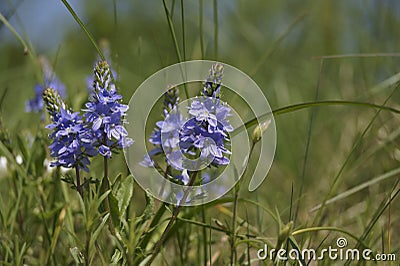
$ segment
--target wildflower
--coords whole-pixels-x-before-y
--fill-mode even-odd
[[[88,172],[88,166],[90,163],[88,157],[96,155],[97,151],[93,147],[93,140],[91,137],[90,133],[85,126],[78,112],[73,113],[65,104],[55,90],[51,89],[46,89],[43,93],[43,99],[52,121],[52,123],[45,127],[54,131],[48,136],[52,141],[49,147],[51,156],[56,159],[52,163],[51,161],[50,166],[60,166],[68,168],[78,167],[78,169],[83,169]]]
[[[111,54],[109,42],[105,39],[102,39],[99,44],[101,50],[104,56],[105,60],[105,61],[110,62],[111,62]],[[92,91],[95,80],[94,76],[92,75],[88,75],[86,79],[86,83],[89,93],[93,92]],[[117,78],[117,74],[112,68],[110,63],[110,67],[109,65],[112,75],[113,79],[116,80]],[[101,59],[99,55],[98,54],[94,64],[94,68],[95,68],[98,61],[101,61]]]
[[[230,108],[220,100],[220,91],[223,72],[223,68],[221,64],[215,64],[211,67],[209,76],[204,83],[201,97],[196,97],[191,103],[189,109],[189,113],[192,117],[185,123],[180,132],[180,146],[185,153],[194,154],[196,149],[200,150],[202,158],[211,155],[214,157],[212,165],[216,166],[229,164],[230,160],[227,156],[232,152],[227,148],[229,140],[228,133],[233,130],[227,118],[230,114]]]
[[[158,154],[162,154],[166,155],[174,152],[174,150],[179,149],[179,131],[184,122],[183,117],[178,108],[179,100],[179,91],[177,87],[169,86],[164,94],[163,109],[163,114],[164,120],[156,122],[156,126],[149,139],[149,142],[153,144],[155,148],[149,151],[149,153],[144,156],[144,160],[140,164],[145,167],[154,167],[154,162],[152,157]],[[186,185],[189,183],[189,177],[187,171],[178,165],[170,161],[169,158],[175,158],[172,156],[164,156],[168,165],[173,166],[174,169],[180,171],[180,174],[173,175],[172,179],[180,182]]]
[[[124,148],[129,146],[133,143],[132,139],[127,137],[128,133],[124,127],[126,112],[128,110],[128,106],[121,103],[122,96],[118,94],[111,76],[111,71],[106,61],[99,61],[94,70],[94,78],[93,89],[90,95],[88,104],[86,102],[86,109],[84,109],[86,121],[90,124],[91,132],[96,141],[95,145],[102,156],[109,158],[112,156],[112,152],[120,148]]]
[[[42,84],[36,84],[34,88],[35,94],[33,99],[26,101],[25,108],[26,112],[33,112],[38,113],[42,111],[44,103],[43,102],[42,95],[43,91],[47,88],[53,88],[63,99],[66,95],[65,86],[57,77],[53,71],[48,61],[44,58],[39,58],[42,66],[43,77],[44,83]]]
[[[150,155],[151,157],[157,154],[164,153],[162,154],[168,153],[174,149],[179,145],[179,130],[183,123],[183,118],[181,114],[178,109],[179,97],[179,89],[170,85],[167,91],[164,96],[163,106],[164,104],[163,114],[164,120],[156,122],[156,126],[151,135],[148,141],[155,146],[155,149],[151,150],[148,155],[145,156],[145,161],[152,158],[146,158]]]

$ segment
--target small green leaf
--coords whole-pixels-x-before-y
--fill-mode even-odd
[[[154,213],[155,207],[155,203],[154,198],[148,190],[146,190],[146,207],[144,211],[143,212],[142,219],[145,221],[149,220],[153,215]]]
[[[89,250],[93,247],[95,242],[100,234],[109,217],[109,214],[106,214],[102,219],[101,223],[99,225],[94,232],[91,238],[90,239],[90,245]]]
[[[84,259],[83,254],[79,251],[78,247],[73,247],[75,248],[70,248],[70,252],[75,262],[75,263],[79,265],[84,263]]]
[[[43,172],[44,166],[43,162],[46,157],[46,152],[45,148],[46,146],[42,139],[39,137],[37,137],[34,142],[32,146],[32,150],[31,157],[30,159],[32,164],[30,165],[33,167],[34,171],[36,174],[36,176],[40,176]]]
[[[114,254],[112,256],[110,265],[120,265],[119,263],[123,258],[122,254],[121,254],[120,250],[116,249],[115,248]]]
[[[17,134],[16,136],[16,140],[18,147],[22,154],[23,158],[29,158],[30,156],[30,151],[27,146],[26,141],[20,134]],[[32,151],[34,150],[33,148]]]
[[[112,188],[113,192],[116,192],[119,188],[121,184],[122,174],[123,173],[120,173],[115,177],[114,182],[112,185]]]
[[[131,199],[133,194],[134,181],[133,177],[129,174],[121,183],[121,185],[117,192],[116,197],[118,201],[119,217],[120,219],[124,216]]]
[[[109,200],[110,213],[112,221],[113,224],[117,227],[119,226],[120,222],[120,213],[118,205],[118,201],[114,195],[113,193],[110,193],[108,198]]]

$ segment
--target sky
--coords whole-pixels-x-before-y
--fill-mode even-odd
[[[23,39],[29,39],[35,48],[41,50],[53,49],[58,47],[61,43],[66,33],[72,28],[78,28],[78,26],[66,8],[61,1],[49,0],[45,1],[27,0],[0,0],[0,12],[7,17],[11,14],[13,9],[10,4],[10,2],[17,7],[16,11],[9,19],[10,24],[14,27],[20,35],[28,37]],[[15,43],[16,39],[5,25],[0,22],[0,46],[4,45],[11,42]],[[84,8],[83,1],[75,0],[69,0],[70,5],[74,8],[75,12],[79,15],[84,13]]]

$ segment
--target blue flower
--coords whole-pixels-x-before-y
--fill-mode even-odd
[[[156,123],[156,127],[150,137],[149,142],[159,147],[163,150],[167,149],[171,150],[179,145],[179,131],[183,123],[183,117],[179,111],[175,111],[169,114],[167,119],[163,121],[159,121]]]
[[[148,161],[148,156],[152,157],[157,154],[164,154],[169,151],[170,151],[179,145],[179,130],[183,123],[183,118],[181,114],[177,108],[179,101],[179,91],[177,87],[169,86],[165,94],[163,103],[164,107],[163,110],[164,120],[156,122],[156,126],[153,131],[148,141],[155,146],[155,149],[151,150],[147,156],[146,154],[144,159]],[[143,162],[142,165],[150,165],[147,163]]]
[[[197,122],[207,122],[209,129],[209,133],[214,132],[217,127],[221,129],[220,130],[232,131],[233,129],[226,117],[230,116],[230,108],[223,103],[220,99],[209,97],[196,97],[191,103],[189,110],[189,114],[196,118]],[[219,122],[222,125],[218,126]]]
[[[88,104],[86,102],[86,109],[84,109],[86,121],[90,124],[91,132],[96,141],[96,146],[102,156],[109,158],[111,157],[113,151],[130,146],[133,142],[133,140],[127,137],[128,133],[124,127],[126,113],[128,109],[127,105],[121,103],[122,96],[118,94],[111,76],[111,71],[106,61],[99,61],[94,71],[94,78],[93,89],[90,95]]]
[[[52,121],[53,122],[45,127],[54,131],[48,136],[52,141],[49,147],[51,156],[57,160],[51,162],[50,166],[62,166],[68,168],[78,167],[78,169],[82,169],[88,171],[88,166],[90,162],[88,158],[97,154],[97,152],[93,146],[93,139],[85,126],[81,117],[78,112],[71,112],[53,89],[46,89],[43,93],[43,99],[49,112]]]
[[[42,67],[44,84],[36,84],[34,88],[35,94],[33,99],[26,101],[25,106],[25,112],[33,112],[37,113],[42,112],[43,108],[43,103],[42,94],[45,89],[50,88],[54,89],[63,99],[66,95],[65,85],[60,81],[52,70],[50,64],[43,58],[41,59]]]
[[[196,154],[196,151],[200,150],[202,156],[206,157],[212,154],[213,158],[212,165],[216,166],[223,165],[227,165],[230,161],[227,155],[231,154],[229,148],[229,139],[228,132],[232,132],[233,128],[227,119],[230,114],[230,108],[220,100],[220,90],[222,79],[223,67],[219,64],[214,64],[210,70],[210,74],[205,83],[202,92],[203,97],[196,97],[191,103],[189,110],[191,117],[183,126],[180,132],[180,146],[183,152],[189,154]]]
[[[219,122],[214,126],[212,126],[206,121],[199,121],[197,117],[193,117],[185,124],[180,132],[180,146],[184,153],[195,154],[195,150],[200,150],[203,157],[207,157],[211,154],[214,158],[212,164],[215,166],[228,164],[231,161],[225,156],[231,154],[230,150],[227,148],[229,144],[228,132],[232,130],[230,123],[225,126]]]
[[[43,110],[43,106],[42,93],[45,87],[39,84],[36,84],[34,88],[35,94],[34,98],[30,100],[26,101],[25,106],[25,111],[28,112],[35,112],[37,113],[42,111]]]

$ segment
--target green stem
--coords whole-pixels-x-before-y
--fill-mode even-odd
[[[308,131],[307,135],[305,152],[302,170],[301,179],[297,200],[296,208],[294,216],[294,225],[295,227],[296,223],[301,204],[301,199],[303,195],[303,191],[305,180],[306,173],[308,162],[309,154],[311,139],[311,134],[316,114],[316,110],[312,109],[309,118]],[[319,91],[321,80],[324,63],[324,60],[321,60],[320,68],[319,73],[317,84],[315,89],[315,93],[314,100],[317,101],[318,99]]]
[[[182,41],[183,57],[184,62],[186,59],[186,51],[185,34],[185,27],[184,10],[184,2],[185,1],[181,0],[181,15],[182,31]]]
[[[104,175],[103,182],[105,182],[105,191],[102,191],[102,193],[104,193],[110,189],[109,183],[108,172],[108,158],[106,157],[104,157]],[[108,220],[109,228],[112,235],[115,235],[115,231],[113,223],[111,218],[109,219]],[[105,199],[105,207],[108,214],[109,212],[111,216],[110,210],[110,207],[108,195]]]
[[[68,0],[61,0],[73,17],[78,24],[87,36],[97,51],[100,57],[103,61],[107,61],[106,60],[101,50],[98,46],[92,35],[90,33],[85,26],[76,13],[67,1]]]
[[[214,47],[215,59],[219,58],[218,57],[218,9],[217,0],[214,0],[214,4],[213,2],[214,8],[213,6],[214,10]]]
[[[204,265],[207,265],[208,249],[207,242],[207,234],[206,227],[202,227],[203,241]],[[203,204],[201,208],[202,221],[205,225],[206,222],[205,209]],[[210,240],[211,242],[211,237]],[[211,256],[211,253],[210,254]]]
[[[235,265],[237,261],[236,242],[236,223],[237,209],[239,196],[240,186],[243,179],[237,181],[237,183],[234,188],[235,192],[234,191],[233,210],[232,228],[231,247],[231,255],[230,259],[231,261],[231,265]],[[256,142],[253,141],[249,153],[248,161],[254,149]],[[247,169],[248,163],[247,163],[245,167],[245,169],[243,175]]]
[[[157,243],[155,245],[151,256],[149,260],[150,261],[147,261],[145,265],[151,265],[151,264],[154,260],[158,254],[165,239],[170,230],[175,222],[180,211],[182,206],[178,204],[174,211],[174,212],[165,229]],[[192,176],[188,185],[188,187],[185,191],[183,196],[180,202],[185,203],[189,194],[191,187],[194,183],[198,172],[196,171],[195,171]]]
[[[168,8],[166,4],[165,0],[163,0],[163,4],[169,28],[174,45],[178,61],[178,62],[182,62],[182,58],[179,47],[175,32],[172,21],[172,17],[171,13]],[[189,99],[189,95],[186,83],[184,83],[184,90],[186,98]],[[181,70],[183,76],[183,71],[181,68]],[[183,9],[182,12],[183,14]]]
[[[81,183],[79,170],[78,166],[75,166],[76,178],[77,185],[76,183],[77,190],[80,195],[82,198],[83,200],[83,192]]]
[[[231,261],[231,265],[235,265],[237,260],[237,254],[235,246],[236,244],[236,223],[237,207],[238,203],[239,187],[241,187],[237,184],[234,189],[235,191],[233,209],[232,229],[231,246],[231,255],[230,259]]]
[[[89,230],[86,231],[86,235],[85,252],[85,266],[89,266],[90,264],[89,252],[90,240],[91,236]]]
[[[182,58],[180,52],[178,43],[173,25],[171,18],[170,11],[169,11],[167,6],[165,0],[163,0],[163,3],[165,12],[167,19],[168,24],[172,39],[174,44],[177,57],[178,61],[181,62],[182,62]]]
[[[203,0],[199,0],[199,31],[200,39],[201,55],[201,59],[204,59],[204,47],[203,30]]]

